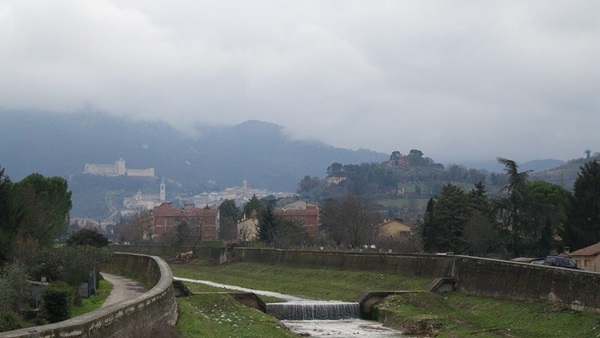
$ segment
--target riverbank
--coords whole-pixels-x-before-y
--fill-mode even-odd
[[[499,300],[488,298],[468,296],[455,292],[450,294],[419,293],[388,297],[379,306],[379,320],[389,326],[412,334],[423,333],[436,334],[440,337],[460,337],[464,336],[483,337],[596,337],[600,332],[600,314],[587,312],[578,312],[546,302],[530,302]],[[311,269],[253,263],[238,263],[222,265],[215,265],[197,260],[188,263],[171,265],[174,276],[208,280],[220,283],[276,292],[316,299],[327,300],[354,301],[359,293],[366,290],[425,290],[430,280],[421,278],[414,278],[392,273],[378,273],[371,271],[359,271],[324,269]],[[207,291],[207,286],[189,285],[192,291]]]

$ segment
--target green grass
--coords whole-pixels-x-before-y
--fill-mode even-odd
[[[206,294],[187,297],[182,297],[177,299],[179,314],[176,330],[184,337],[297,337],[280,324],[276,319],[257,310],[243,305],[227,295],[217,294]]]
[[[186,264],[171,265],[174,276],[206,280],[224,284],[241,286],[252,289],[271,291],[313,299],[324,300],[355,301],[359,293],[366,290],[425,290],[430,280],[426,278],[416,278],[408,277],[394,273],[382,273],[370,271],[358,271],[327,269],[312,269],[254,263],[237,263],[215,266],[200,262],[194,262]],[[190,283],[186,283],[194,291],[198,290]]]
[[[71,317],[75,317],[95,310],[101,307],[104,302],[109,295],[112,289],[112,284],[105,280],[101,279],[99,284],[99,288],[97,289],[95,294],[87,298],[82,298],[82,306],[73,306],[71,313]]]
[[[388,317],[387,324],[393,327],[406,329],[430,327],[439,332],[439,337],[463,337],[467,336],[478,337],[592,337],[600,337],[600,315],[594,313],[573,311],[547,302],[526,302],[474,297],[455,292],[443,295],[431,293],[409,294],[388,297],[377,307],[389,311],[394,314]]]
[[[196,283],[190,283],[186,282],[186,285],[192,292],[197,293],[220,292],[231,292],[232,290],[224,288],[220,288],[204,284]],[[266,303],[275,302],[280,302],[285,301],[279,298],[268,296],[259,295],[259,297],[262,301]]]

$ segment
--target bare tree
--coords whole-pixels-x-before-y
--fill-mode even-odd
[[[119,239],[122,241],[125,241],[133,243],[138,243],[146,239],[151,239],[153,234],[154,226],[153,221],[153,217],[147,212],[142,212],[137,214],[129,221],[122,225],[118,232]]]
[[[328,233],[333,241],[338,245],[349,245],[356,247],[366,244],[372,244],[377,236],[377,226],[380,222],[381,218],[374,204],[368,201],[363,200],[356,196],[349,195],[340,200],[335,199],[327,202],[322,209],[321,214],[321,226],[324,231]]]

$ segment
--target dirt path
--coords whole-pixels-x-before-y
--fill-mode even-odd
[[[142,294],[147,291],[139,282],[121,276],[105,273],[101,273],[104,279],[113,285],[113,287],[109,296],[106,300],[102,306],[106,306],[136,297]]]

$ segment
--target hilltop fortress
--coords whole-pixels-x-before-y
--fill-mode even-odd
[[[127,169],[123,158],[121,158],[114,163],[116,164],[85,164],[84,171],[85,174],[100,176],[122,176],[145,177],[154,177],[154,168],[140,169]]]

